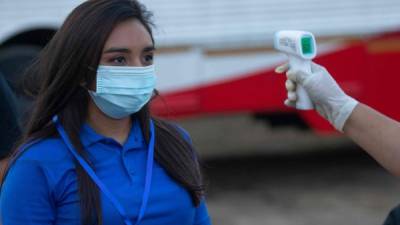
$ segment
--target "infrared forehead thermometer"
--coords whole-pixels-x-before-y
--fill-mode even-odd
[[[315,38],[313,34],[309,32],[303,31],[286,30],[282,30],[275,33],[274,42],[274,46],[277,50],[287,54],[289,61],[289,65],[291,69],[311,74],[311,60],[316,56],[317,50]],[[313,105],[306,91],[302,86],[298,85],[296,89],[297,97],[296,108],[302,110],[308,110],[313,109]]]

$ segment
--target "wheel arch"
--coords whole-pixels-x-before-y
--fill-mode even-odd
[[[55,34],[57,30],[55,27],[51,26],[38,26],[36,27],[24,28],[11,32],[3,36],[3,39],[0,39],[0,48],[4,48],[8,46],[17,45],[31,45],[43,47],[47,44],[54,35]]]

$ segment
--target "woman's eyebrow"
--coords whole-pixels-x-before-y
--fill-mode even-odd
[[[131,50],[127,48],[116,47],[112,47],[104,51],[104,53],[117,53],[115,52],[122,53],[131,53]],[[146,47],[142,50],[145,52],[155,51],[156,49],[154,45]]]
[[[131,53],[131,50],[127,48],[111,47],[113,48],[110,48],[104,51],[104,53],[113,53],[117,52],[122,53]]]
[[[157,50],[156,49],[154,45],[146,47],[142,50],[145,52],[149,52]]]

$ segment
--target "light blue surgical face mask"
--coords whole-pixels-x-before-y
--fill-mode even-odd
[[[89,90],[89,93],[94,102],[101,111],[112,118],[119,119],[126,117],[139,111],[151,98],[155,87],[156,79],[154,65],[144,67],[111,66],[99,66],[97,71],[96,92]]]

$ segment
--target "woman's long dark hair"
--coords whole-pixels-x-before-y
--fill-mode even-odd
[[[96,73],[93,69],[98,67],[101,57],[103,48],[107,39],[116,25],[127,20],[135,19],[141,22],[152,36],[151,23],[152,14],[141,4],[135,0],[89,0],[78,6],[67,18],[62,26],[49,43],[43,50],[36,61],[28,69],[26,75],[30,86],[29,93],[34,99],[33,109],[28,119],[25,131],[19,143],[23,144],[35,140],[56,136],[57,132],[51,120],[54,115],[58,115],[61,123],[64,127],[78,153],[89,162],[79,138],[80,129],[87,118],[89,96],[86,89],[82,87],[82,83],[90,84],[95,81]],[[160,119],[154,119],[156,131],[155,160],[161,164],[173,178],[189,191],[195,206],[199,204],[204,193],[204,187],[198,161],[190,143],[184,139],[175,126]],[[75,162],[76,171],[79,189],[82,224],[102,224],[102,217],[99,190],[79,163]],[[151,118],[148,105],[132,116],[138,118],[146,141],[149,142],[149,122]],[[18,158],[19,145],[15,148],[11,162]],[[36,83],[40,85],[31,86]]]

